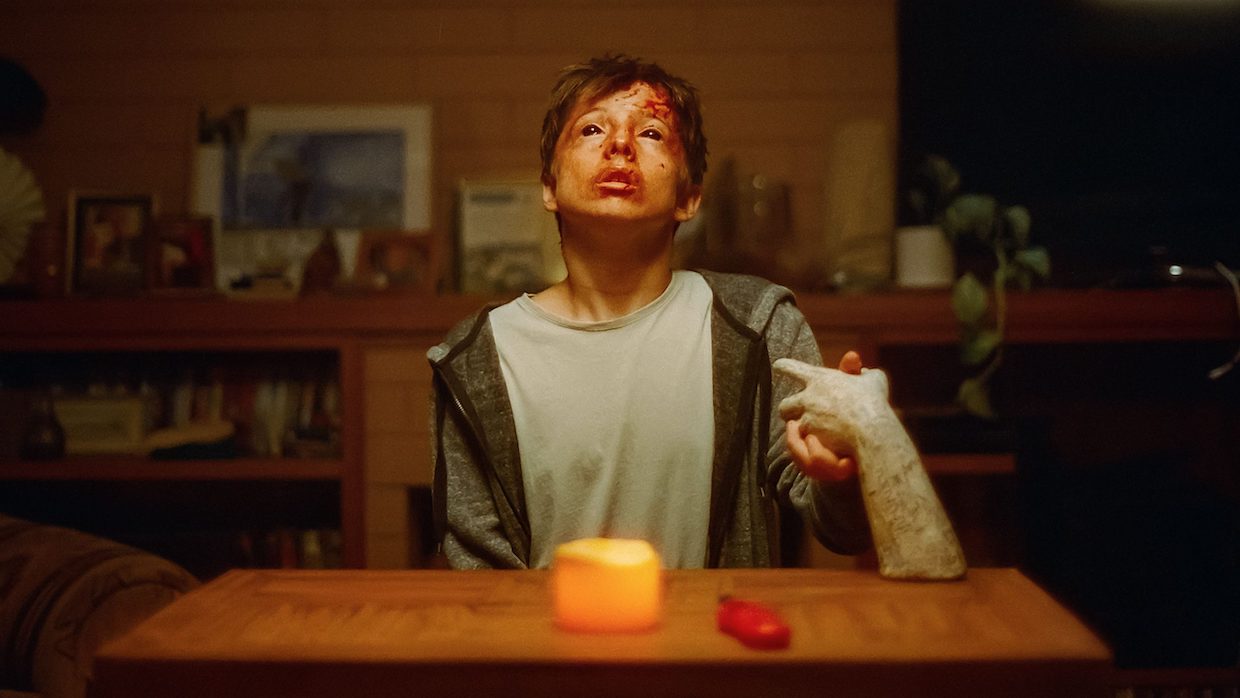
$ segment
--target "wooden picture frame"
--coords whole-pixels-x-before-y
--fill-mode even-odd
[[[425,230],[431,226],[431,159],[432,137],[431,106],[424,104],[384,105],[356,104],[255,104],[225,118],[235,122],[226,127],[241,130],[245,136],[227,144],[209,144],[196,149],[192,200],[195,212],[214,217],[221,231],[268,229],[320,229],[354,230],[377,229]],[[289,180],[287,170],[297,171],[297,177]],[[355,166],[364,159],[366,167]]]
[[[144,287],[149,229],[156,211],[156,201],[154,195],[70,191],[68,205],[66,252],[66,289],[69,294],[102,295],[126,295],[140,293]]]
[[[535,179],[525,180],[463,180],[458,188],[459,210],[455,255],[456,271],[460,291],[467,294],[506,294],[540,291],[565,278],[566,272],[561,252],[559,231],[555,216],[544,208],[542,183]]]
[[[437,289],[441,273],[437,242],[433,233],[423,232],[367,230],[361,233],[353,278],[355,287],[373,291],[434,293]]]
[[[155,293],[208,293],[215,290],[215,247],[213,218],[203,216],[177,215],[156,217],[149,227],[146,250],[145,281],[148,290]]]

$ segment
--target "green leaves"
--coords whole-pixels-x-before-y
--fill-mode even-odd
[[[973,366],[982,364],[997,348],[1002,340],[1002,336],[995,330],[984,329],[973,333],[971,337],[962,338],[960,349],[961,360],[965,365]]]
[[[990,399],[988,383],[982,377],[972,377],[964,380],[958,388],[957,402],[971,414],[993,420],[996,416]]]
[[[921,173],[933,186],[935,195],[941,199],[955,193],[959,189],[960,181],[959,173],[955,168],[946,158],[936,155],[928,155],[921,168]]]
[[[961,362],[967,366],[985,366],[979,374],[962,381],[955,400],[969,413],[987,419],[995,419],[995,413],[990,399],[989,380],[1001,362],[1006,307],[1002,289],[1012,282],[1026,289],[1030,287],[1033,277],[1046,278],[1050,270],[1049,256],[1043,247],[1023,247],[1010,254],[1000,246],[999,238],[990,241],[996,246],[996,266],[993,280],[996,303],[991,313],[990,291],[971,271],[963,274],[953,286],[951,298],[952,310],[960,324],[959,354]],[[1027,236],[1028,214],[1021,209],[1013,216],[1005,212],[1004,217],[1015,231],[1024,230]],[[957,211],[967,214],[983,212],[988,203],[981,201],[979,207],[965,206]]]
[[[1039,247],[1016,250],[1010,262],[1002,265],[996,272],[996,283],[1014,284],[1024,290],[1029,290],[1032,286],[1034,277],[1045,279],[1049,277],[1050,271],[1050,265],[1049,256],[1044,248]]]
[[[995,238],[997,202],[992,196],[976,194],[965,194],[956,198],[945,211],[943,226],[953,240],[966,236],[971,236],[984,243],[988,244]]]
[[[941,221],[945,209],[959,190],[960,182],[959,174],[952,164],[944,157],[936,155],[928,155],[914,172],[914,182],[907,195],[907,200],[919,224],[935,224]]]
[[[1003,214],[1009,233],[1017,248],[1023,248],[1028,245],[1031,222],[1031,216],[1025,207],[1017,205],[1005,208]]]
[[[993,356],[992,366],[996,366],[999,359],[998,350],[1004,338],[996,326],[987,326],[987,316],[990,304],[987,290],[974,274],[967,272],[953,285],[951,300],[953,311],[960,324],[960,355],[962,363],[969,366],[981,365]],[[980,417],[993,418],[994,414],[990,404],[987,378],[992,368],[988,368],[981,376],[966,379],[960,386],[957,395],[957,402],[970,413]]]
[[[972,272],[967,272],[957,280],[953,287],[951,300],[953,312],[959,321],[965,325],[976,325],[985,315],[988,305],[987,291],[983,285]]]
[[[911,208],[915,213],[919,221],[928,223],[933,221],[934,215],[931,209],[929,197],[923,190],[913,189],[907,195],[907,199]]]
[[[966,272],[954,285],[952,291],[952,309],[961,326],[960,354],[962,362],[968,365],[977,365],[982,363],[1002,341],[999,331],[982,326],[989,308],[989,301],[986,289],[972,272]]]
[[[993,419],[995,414],[990,398],[990,380],[1002,362],[1007,302],[1006,289],[1013,285],[1028,290],[1036,279],[1048,279],[1051,270],[1049,254],[1044,247],[1029,245],[1032,223],[1030,212],[1023,206],[1002,206],[993,196],[982,194],[956,194],[960,183],[959,175],[949,162],[938,156],[929,156],[916,173],[922,185],[909,193],[909,202],[919,215],[942,207],[941,227],[959,251],[962,242],[973,249],[979,245],[987,250],[994,262],[993,272],[982,274],[993,285],[989,290],[973,272],[964,273],[952,287],[951,305],[960,327],[959,341],[960,359],[967,366],[982,366],[978,374],[963,381],[957,390],[957,403],[976,416]]]
[[[1013,262],[1032,272],[1042,279],[1047,279],[1050,274],[1050,263],[1049,254],[1044,247],[1038,246],[1016,250],[1013,258]]]

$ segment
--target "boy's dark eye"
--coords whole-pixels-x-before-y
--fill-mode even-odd
[[[660,142],[663,138],[663,134],[659,131],[655,129],[647,129],[640,134],[641,136],[652,139]]]
[[[582,127],[581,134],[584,136],[589,136],[599,134],[603,131],[598,126],[594,124],[590,124]]]

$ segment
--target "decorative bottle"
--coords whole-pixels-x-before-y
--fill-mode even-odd
[[[21,443],[21,458],[28,460],[51,460],[63,457],[65,453],[65,433],[56,415],[52,395],[44,394],[35,400],[31,408],[26,428]]]

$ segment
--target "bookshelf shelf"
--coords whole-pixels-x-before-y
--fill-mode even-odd
[[[194,480],[340,480],[344,472],[344,462],[338,459],[286,458],[243,458],[220,460],[153,460],[142,456],[128,455],[111,456],[103,455],[74,456],[52,461],[37,462],[21,461],[0,462],[0,480],[131,480],[135,481]]]
[[[923,464],[930,475],[1007,475],[1016,472],[1015,457],[1009,453],[954,453],[950,454],[923,454]]]
[[[235,357],[238,363],[306,359],[334,364],[340,391],[339,457],[322,459],[247,457],[225,460],[157,461],[131,456],[76,457],[30,464],[0,450],[0,483],[69,487],[79,482],[158,489],[202,482],[213,487],[264,489],[288,484],[303,488],[328,488],[335,500],[329,515],[339,523],[345,567],[401,566],[411,543],[395,530],[405,525],[406,488],[430,484],[429,438],[424,411],[431,382],[423,354],[460,319],[487,302],[500,299],[461,295],[411,296],[328,296],[287,301],[246,301],[148,298],[9,301],[0,303],[0,360],[43,355],[89,370],[95,359],[130,356],[194,364],[206,356]],[[1155,290],[1040,290],[1010,296],[1009,339],[1012,345],[1044,345],[1165,342],[1232,342],[1240,333],[1231,294],[1227,289],[1172,288]],[[798,303],[818,338],[826,362],[834,361],[844,349],[859,349],[868,364],[884,366],[892,351],[912,350],[919,358],[913,367],[926,374],[923,357],[954,345],[957,331],[947,291],[898,291],[872,294],[798,294]],[[1014,473],[1015,457],[1001,453],[927,454],[926,464],[931,473],[956,480]],[[13,425],[13,416],[0,414],[0,425]],[[892,385],[896,388],[909,384],[907,373]]]
[[[0,302],[0,350],[28,346],[49,349],[81,349],[89,337],[91,348],[259,348],[302,349],[338,346],[341,337],[376,339],[428,335],[437,337],[470,312],[493,299],[480,296],[446,295],[428,296],[320,297],[291,301],[249,301],[153,299],[71,299]],[[1014,343],[1094,343],[1103,342],[1230,339],[1239,331],[1236,309],[1229,289],[1182,288],[1131,290],[1089,289],[1042,289],[1009,295],[1009,340]],[[955,343],[958,330],[947,291],[908,291],[862,294],[797,293],[798,304],[817,332],[863,335],[878,345]]]

